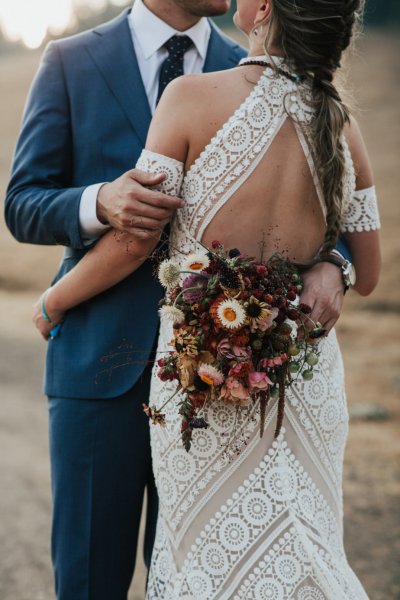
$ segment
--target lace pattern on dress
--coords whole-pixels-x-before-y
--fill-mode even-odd
[[[136,164],[136,168],[148,173],[163,174],[167,175],[165,181],[155,187],[159,190],[169,195],[180,195],[184,172],[184,164],[178,160],[144,149],[141,154]]]
[[[182,192],[186,202],[185,207],[176,213],[173,223],[170,249],[172,254],[178,246],[182,252],[193,251],[193,240],[200,241],[204,231],[220,208],[224,205],[248,178],[262,159],[283,124],[290,114],[298,123],[308,123],[312,116],[311,97],[306,86],[299,86],[283,76],[276,76],[272,68],[267,68],[249,95],[230,118],[215,135],[189,169],[184,178]],[[267,104],[266,97],[270,99]]]
[[[343,210],[341,232],[357,232],[378,230],[380,227],[380,221],[375,186],[369,188],[354,191],[350,201],[344,204]]]
[[[160,500],[160,508],[146,600],[367,600],[367,596],[347,563],[342,540],[342,474],[343,456],[348,427],[348,415],[344,390],[343,368],[335,332],[320,343],[320,359],[312,381],[298,381],[288,390],[285,426],[278,440],[272,440],[276,406],[268,412],[264,436],[260,441],[257,406],[238,412],[234,406],[220,402],[207,406],[208,429],[196,431],[190,453],[186,453],[181,444],[177,401],[165,405],[166,427],[150,427],[154,473]],[[175,214],[171,224],[170,256],[193,252],[206,226],[219,209],[251,173],[289,113],[304,133],[300,138],[314,179],[312,144],[306,128],[312,113],[307,86],[297,86],[282,76],[278,78],[267,69],[249,96],[208,145],[183,178],[182,195],[186,202]],[[182,163],[145,150],[137,166],[149,172],[166,172],[170,178],[163,186],[178,196],[184,171]],[[150,403],[160,407],[176,390],[175,383],[158,380],[156,365],[153,370]],[[353,199],[355,186],[354,167],[346,144],[345,199]],[[172,327],[162,321],[158,346],[159,355],[171,349]]]

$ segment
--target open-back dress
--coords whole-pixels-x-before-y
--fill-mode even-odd
[[[342,513],[342,467],[348,424],[342,360],[335,333],[331,331],[320,343],[321,356],[312,381],[299,380],[287,393],[284,426],[278,438],[273,440],[276,406],[270,403],[263,438],[259,432],[259,406],[239,408],[222,401],[209,405],[205,413],[210,428],[194,431],[191,450],[187,454],[182,445],[176,400],[166,406],[166,427],[151,426],[153,466],[160,502],[156,537],[148,583],[147,600],[363,600],[368,597],[347,561],[343,545]],[[316,203],[324,219],[326,210],[314,163],[312,141],[306,127],[313,117],[310,88],[268,67],[240,106],[214,137],[186,173],[182,162],[144,149],[136,167],[151,172],[165,172],[168,177],[160,189],[184,197],[186,206],[177,211],[171,224],[169,256],[179,262],[184,254],[199,251],[198,244],[207,228],[251,180],[256,169],[268,160],[268,150],[290,120],[303,152],[315,190]],[[346,165],[341,231],[365,231],[379,228],[374,189],[356,191],[354,166],[346,143],[343,137]],[[176,382],[161,382],[154,367],[150,403],[160,407],[176,390]],[[162,321],[158,346],[159,356],[171,349],[172,327]]]

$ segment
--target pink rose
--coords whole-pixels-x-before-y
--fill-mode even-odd
[[[245,386],[237,380],[232,377],[228,377],[225,382],[221,389],[221,393],[220,398],[229,402],[231,402],[244,406],[248,405],[250,401],[250,397],[249,390],[245,388]]]
[[[230,360],[235,359],[239,361],[246,361],[250,358],[251,354],[251,350],[248,346],[247,348],[234,345],[232,345],[228,338],[223,338],[218,345],[217,350],[219,355]]]
[[[248,377],[249,385],[251,390],[264,390],[268,388],[268,386],[272,384],[272,382],[269,378],[265,372],[251,372]]]

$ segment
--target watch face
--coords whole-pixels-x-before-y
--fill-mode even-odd
[[[344,266],[343,271],[344,278],[347,284],[351,286],[354,286],[356,282],[356,272],[354,267],[352,263],[349,262]]]

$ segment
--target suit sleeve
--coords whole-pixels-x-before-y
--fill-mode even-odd
[[[79,206],[84,187],[73,187],[73,173],[71,127],[68,92],[66,87],[59,49],[55,43],[50,43],[44,54],[40,67],[32,85],[24,113],[21,132],[17,144],[12,167],[12,172],[5,203],[5,218],[10,231],[19,242],[51,245],[59,244],[80,248],[84,247],[79,225]]]

